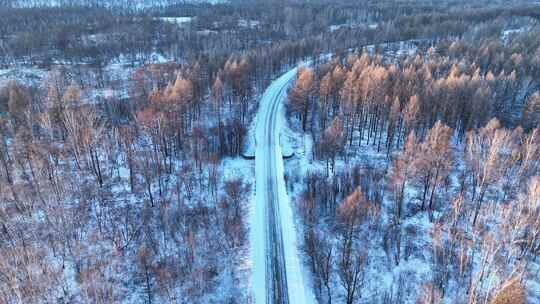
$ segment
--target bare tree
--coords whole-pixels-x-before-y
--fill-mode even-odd
[[[341,120],[337,115],[332,121],[330,125],[324,132],[322,136],[321,140],[319,144],[319,149],[321,153],[326,159],[327,168],[327,172],[335,173],[335,164],[336,156],[343,150],[345,142],[344,141],[344,132]]]
[[[529,129],[532,128],[540,128],[540,92],[537,92],[528,99],[527,103],[523,109],[522,121],[524,126]]]
[[[301,68],[298,72],[298,76],[295,84],[289,92],[289,106],[292,112],[297,114],[302,122],[302,128],[304,132],[306,129],[313,101],[312,101],[315,88],[315,74],[313,70],[309,68]]]
[[[435,195],[438,188],[448,175],[453,162],[453,154],[450,148],[450,140],[452,133],[452,129],[438,121],[428,133],[425,139],[420,146],[416,159],[415,164],[417,172],[417,177],[422,185],[422,209],[424,209],[426,200],[429,194],[429,200],[428,209],[431,216],[434,209]]]
[[[519,280],[516,278],[512,278],[503,284],[499,289],[490,302],[490,304],[523,304],[527,303],[527,299],[526,290]]]
[[[358,247],[355,236],[359,227],[367,215],[367,201],[359,187],[354,192],[349,195],[339,206],[337,214],[339,220],[338,224],[341,235],[341,241],[338,262],[338,273],[342,287],[346,290],[346,304],[353,304],[356,298],[359,297],[359,290],[364,283],[364,279],[365,273],[364,268],[367,262],[367,253]]]

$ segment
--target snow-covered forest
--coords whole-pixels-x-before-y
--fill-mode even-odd
[[[346,298],[348,303],[354,303],[354,293],[375,302],[448,301],[455,303],[475,303],[505,296],[508,291],[538,302],[538,265],[536,261],[540,243],[537,233],[539,221],[538,173],[540,160],[537,107],[540,100],[538,89],[538,33],[511,38],[506,44],[488,38],[479,44],[467,37],[444,44],[438,44],[398,58],[365,52],[333,60],[315,69],[303,68],[289,96],[289,112],[303,137],[298,144],[305,157],[301,176],[291,172],[291,189],[298,189],[297,207],[304,223],[304,247],[320,298],[325,300]],[[529,53],[519,45],[530,45],[536,53]]]
[[[533,1],[395,1],[287,0],[274,3],[263,1],[0,1],[0,303],[258,303],[312,303],[427,303],[502,304],[540,303],[540,86],[540,5]],[[260,158],[263,145],[271,145],[275,164],[261,171],[267,160]],[[279,209],[269,221],[267,208]],[[277,242],[283,252],[269,253]],[[269,259],[284,252],[283,261]],[[310,297],[294,297],[300,290]]]

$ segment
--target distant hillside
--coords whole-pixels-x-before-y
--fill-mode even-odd
[[[226,0],[0,0],[0,6],[5,7],[41,7],[46,6],[50,7],[67,6],[81,6],[104,7],[118,7],[136,9],[141,9],[153,7],[162,7],[182,3],[213,3],[211,4],[229,2]]]

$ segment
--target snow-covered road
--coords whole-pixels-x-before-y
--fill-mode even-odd
[[[280,144],[280,133],[286,126],[283,104],[288,88],[295,79],[298,68],[294,68],[277,79],[267,88],[261,100],[256,125],[256,204],[251,216],[251,229],[250,236],[251,240],[253,264],[252,285],[254,297],[256,304],[282,304],[286,303],[299,304],[309,304],[314,303],[314,298],[303,271],[298,248],[292,208],[287,195],[283,172],[283,162]]]

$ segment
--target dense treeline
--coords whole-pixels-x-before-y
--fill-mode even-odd
[[[499,6],[492,3],[485,8],[472,10],[464,4],[456,4],[450,12],[444,4],[417,5],[383,2],[372,3],[346,3],[329,5],[325,2],[306,4],[285,3],[197,4],[179,4],[139,11],[118,10],[89,6],[9,8],[4,6],[0,12],[0,52],[4,65],[21,63],[50,65],[54,61],[77,63],[90,63],[100,66],[122,55],[131,62],[149,61],[151,53],[158,52],[171,59],[191,61],[207,57],[212,61],[217,56],[224,60],[234,52],[267,48],[269,42],[278,42],[289,49],[296,49],[303,56],[324,52],[346,49],[360,45],[417,38],[433,38],[451,36],[461,36],[471,26],[495,19],[510,20],[521,16],[538,17],[538,6],[525,7],[521,4]],[[192,17],[191,21],[180,25],[158,17]]]
[[[540,46],[537,33],[517,37],[507,44],[503,44],[499,38],[486,39],[475,45],[465,39],[449,43],[444,42],[428,49],[426,55],[406,56],[391,60],[377,55],[371,56],[366,53],[349,56],[342,60],[338,59],[323,65],[316,71],[310,68],[301,69],[295,85],[290,92],[289,112],[300,119],[304,131],[309,130],[317,141],[329,141],[328,135],[333,119],[343,128],[344,142],[350,147],[360,146],[364,143],[377,146],[379,152],[384,146],[390,153],[393,148],[402,145],[407,134],[414,130],[423,138],[430,127],[439,120],[456,130],[458,140],[463,140],[467,131],[485,125],[489,119],[496,117],[507,125],[521,124],[528,129],[537,126],[537,121],[526,121],[535,99],[533,95],[540,88],[536,79],[540,72]]]
[[[468,35],[464,39],[440,43],[414,56],[392,57],[363,53],[332,61],[315,68],[304,68],[299,71],[296,83],[289,92],[288,112],[298,120],[298,126],[311,135],[315,144],[313,153],[325,169],[313,169],[301,180],[305,189],[296,201],[304,224],[304,245],[318,298],[324,303],[391,302],[440,303],[444,300],[459,303],[503,303],[513,296],[511,303],[527,303],[527,282],[535,280],[536,258],[540,254],[538,185],[540,170],[538,106],[539,102],[540,40],[536,30],[509,38]],[[371,159],[375,155],[382,155],[389,165],[361,165],[356,163],[363,158]],[[424,267],[428,269],[422,278],[414,278]],[[382,280],[393,284],[372,284]],[[407,271],[409,263],[416,269]],[[537,299],[533,288],[529,293]]]

